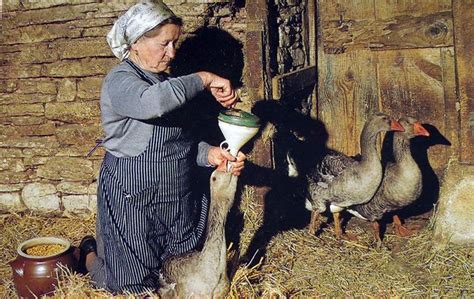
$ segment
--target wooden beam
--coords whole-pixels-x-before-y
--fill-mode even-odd
[[[474,79],[472,73],[474,66],[474,0],[454,0],[453,3],[454,28],[455,32],[455,42],[456,62],[458,78],[458,91],[460,115],[460,160],[465,163],[474,164]]]
[[[272,80],[272,94],[274,100],[279,100],[284,97],[285,97],[312,86],[314,87],[316,83],[317,75],[317,67],[313,65],[295,71],[276,76]]]
[[[268,93],[267,86],[271,85],[268,81],[268,68],[267,57],[268,49],[266,45],[268,45],[268,5],[266,0],[256,0],[252,1],[246,1],[247,21],[247,29],[245,33],[245,62],[244,83],[248,93],[249,101],[253,104],[258,101],[266,100]],[[258,138],[255,142],[252,152],[252,161],[259,167],[266,169],[273,169],[273,152],[271,140],[265,142],[262,138]],[[255,187],[254,200],[260,204],[262,208],[264,207],[266,195],[270,189],[266,186]],[[256,181],[263,179],[257,176]]]
[[[448,47],[453,45],[453,28],[452,15],[450,11],[445,11],[428,15],[418,16],[398,16],[394,18],[386,20],[364,20],[358,21],[350,19],[346,19],[327,21],[322,24],[322,31],[324,43],[324,52],[334,54],[342,53],[349,49],[355,49],[368,48],[374,50],[417,48]]]

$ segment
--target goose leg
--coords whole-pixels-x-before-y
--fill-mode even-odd
[[[372,225],[374,233],[376,239],[379,244],[382,243],[380,228],[380,223],[376,220],[374,221],[372,221]]]
[[[311,213],[311,218],[308,230],[309,234],[314,235],[315,235],[317,229],[316,229],[319,223],[319,212],[314,210],[312,210]]]
[[[342,228],[341,221],[341,217],[340,212],[334,212],[333,215],[334,227],[336,238],[341,238],[352,241],[357,241],[357,237],[354,235],[346,233]]]
[[[393,215],[393,222],[396,235],[401,237],[405,237],[413,235],[413,232],[407,228],[403,226],[403,225],[398,215]]]
[[[337,238],[341,238],[344,234],[344,233],[341,226],[340,212],[336,212],[334,213],[333,214],[333,218],[334,224],[335,234]]]

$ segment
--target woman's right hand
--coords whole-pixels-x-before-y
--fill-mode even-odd
[[[209,72],[198,72],[197,74],[200,76],[206,89],[208,89],[211,93],[221,105],[227,108],[232,106],[236,103],[238,99],[235,91],[232,87],[230,81],[226,79]]]

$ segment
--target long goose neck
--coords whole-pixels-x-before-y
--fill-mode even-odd
[[[361,161],[363,162],[367,162],[375,160],[378,160],[378,156],[376,146],[376,140],[378,133],[378,132],[370,129],[369,126],[365,126],[361,134],[360,140],[361,154]]]
[[[215,185],[211,183],[211,195],[210,206],[207,223],[207,230],[203,250],[203,254],[208,254],[211,256],[215,256],[225,250],[226,246],[225,241],[225,225],[228,213],[234,202],[237,183],[237,178],[232,176],[228,184],[217,184]]]
[[[204,246],[204,250],[209,249],[214,245],[224,240],[224,230],[226,219],[227,219],[228,209],[225,209],[217,203],[218,199],[215,200],[211,200],[210,208],[208,217],[207,226],[207,232]]]
[[[415,162],[412,156],[410,146],[410,139],[403,137],[401,133],[395,133],[394,136],[393,144],[393,148],[394,158],[396,163],[415,163]]]

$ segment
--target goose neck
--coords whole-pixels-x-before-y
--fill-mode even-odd
[[[405,138],[400,134],[394,134],[393,148],[394,158],[396,162],[400,162],[405,161],[410,162],[414,162],[413,158],[411,154],[410,145],[410,140],[406,138]]]

